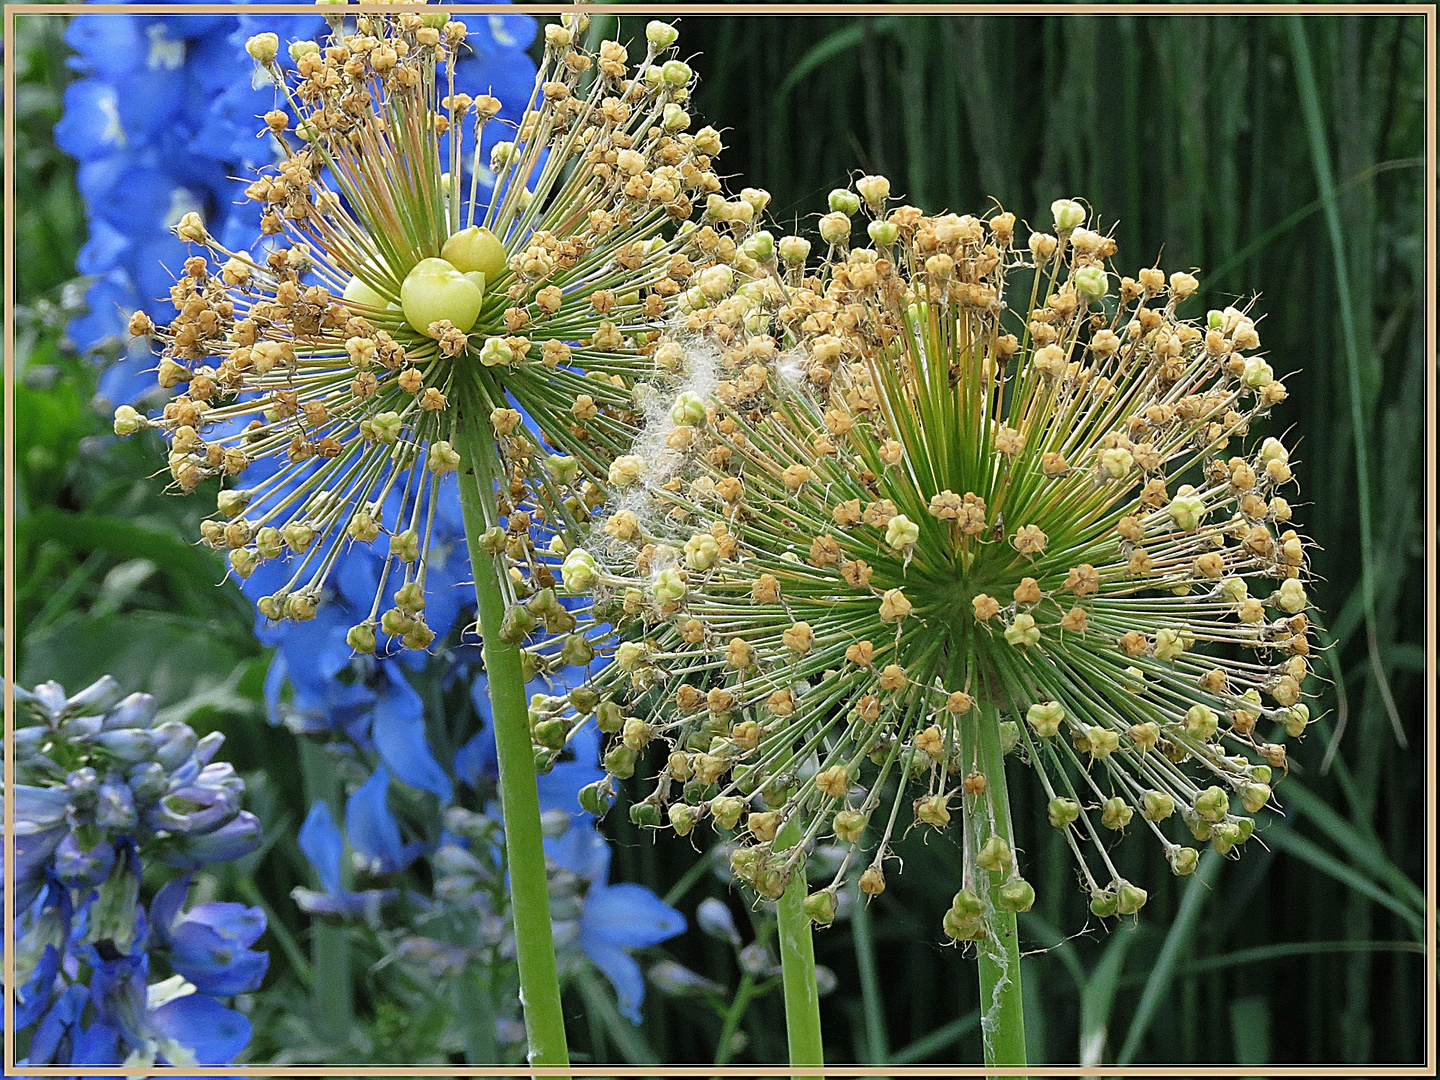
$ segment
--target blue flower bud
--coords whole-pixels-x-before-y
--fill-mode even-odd
[[[58,682],[50,681],[35,687],[31,693],[33,704],[51,721],[58,719],[67,709],[67,699],[62,686]]]
[[[128,775],[128,782],[134,796],[139,803],[147,805],[153,803],[164,795],[170,784],[170,780],[164,768],[155,761],[140,763],[132,768]]]
[[[16,784],[14,796],[14,809],[18,821],[37,826],[53,825],[64,821],[70,802],[69,794],[65,789],[45,788]]]
[[[712,937],[729,942],[734,947],[740,947],[741,940],[730,907],[722,900],[712,897],[702,901],[696,911],[696,920],[702,931]]]
[[[122,728],[149,728],[156,714],[157,703],[152,695],[137,692],[127,696],[122,700],[105,716],[103,725],[106,730]]]
[[[122,690],[117,681],[111,676],[107,674],[69,698],[65,704],[65,711],[73,716],[94,713],[104,713],[121,698]]]
[[[225,741],[225,737],[223,733],[216,731],[208,734],[199,740],[195,750],[195,758],[202,768],[210,763]]]
[[[18,728],[14,733],[14,745],[17,759],[23,760],[39,753],[40,749],[52,735],[47,729],[37,726]]]
[[[98,842],[88,850],[83,850],[76,834],[70,833],[61,841],[55,852],[55,869],[57,877],[65,884],[75,888],[86,888],[94,886],[108,877],[115,863],[115,854],[113,845],[107,841]]]
[[[56,797],[63,798],[73,810],[87,811],[93,808],[99,796],[100,784],[99,778],[93,769],[87,766],[74,770],[67,776],[65,788]]]
[[[61,724],[58,730],[59,735],[67,741],[84,741],[94,737],[103,727],[103,717],[96,715],[71,718]]]
[[[122,832],[132,830],[138,821],[137,813],[131,789],[119,776],[111,774],[101,785],[95,815],[95,823],[102,828]]]
[[[169,865],[179,867],[196,867],[209,863],[236,859],[254,850],[261,840],[261,826],[259,820],[247,811],[243,811],[220,828],[210,833],[189,835],[173,850],[164,854],[161,858]]]
[[[93,741],[112,756],[127,763],[134,763],[148,760],[153,752],[154,742],[149,732],[142,729],[127,728],[100,732]]]
[[[235,816],[239,808],[234,796],[226,790],[192,785],[173,792],[161,799],[146,815],[146,825],[153,830],[184,833],[211,832]]]
[[[192,728],[180,721],[169,721],[153,729],[151,733],[155,741],[154,760],[169,772],[180,766],[194,752],[198,739]]]

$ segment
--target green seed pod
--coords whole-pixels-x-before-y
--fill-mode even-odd
[[[577,795],[579,804],[584,810],[598,817],[603,817],[608,809],[613,796],[613,787],[608,776],[581,788]]]
[[[712,817],[717,827],[724,830],[733,830],[738,823],[739,818],[744,809],[745,803],[742,799],[732,796],[716,796],[709,804]]]
[[[692,804],[707,803],[717,795],[718,789],[717,785],[713,783],[708,784],[696,777],[685,783],[682,791],[684,800]]]
[[[376,638],[375,627],[372,622],[367,621],[351,627],[347,634],[346,640],[352,649],[361,654],[374,654],[376,647]]]
[[[629,817],[632,823],[640,827],[659,828],[662,819],[659,805],[648,800],[633,804],[629,811]]]
[[[804,901],[803,908],[806,915],[817,925],[827,926],[834,922],[836,910],[836,900],[834,894],[827,890],[808,894]]]
[[[549,773],[553,768],[559,756],[559,751],[540,746],[532,746],[536,775],[544,775]]]
[[[595,710],[599,702],[599,693],[592,688],[584,685],[573,688],[568,695],[568,699],[572,707],[579,716],[586,716]]]
[[[622,710],[619,704],[612,700],[600,702],[595,709],[598,729],[603,733],[614,734],[622,730],[625,718]]]
[[[1227,792],[1219,786],[1210,786],[1197,794],[1194,799],[1193,806],[1196,813],[1205,820],[1213,824],[1222,821],[1228,812],[1229,808],[1229,798]]]
[[[1167,855],[1172,871],[1177,876],[1186,876],[1194,872],[1198,864],[1199,854],[1194,848],[1179,846],[1171,850]]]
[[[634,775],[637,754],[634,750],[623,744],[619,744],[612,747],[604,756],[602,763],[607,772],[619,779],[627,779]]]
[[[1123,882],[1118,889],[1116,909],[1119,914],[1128,915],[1137,913],[1144,905],[1148,898],[1147,891],[1128,882]]]
[[[1144,793],[1141,800],[1144,817],[1149,821],[1156,822],[1167,819],[1174,813],[1175,805],[1173,797],[1166,793],[1155,790],[1149,790]]]
[[[532,730],[532,736],[537,743],[550,749],[561,750],[565,746],[567,731],[567,726],[563,721],[557,718],[548,718],[537,723]]]
[[[782,874],[778,869],[768,869],[761,875],[755,885],[757,892],[764,898],[768,900],[778,900],[784,893],[788,883]]]
[[[382,630],[391,637],[402,637],[408,630],[413,623],[413,619],[397,608],[392,608],[382,613],[380,624]]]
[[[982,940],[986,934],[983,920],[977,917],[968,919],[958,916],[953,908],[946,911],[942,922],[942,926],[946,936],[953,940],[960,941],[973,941]]]
[[[868,815],[855,810],[846,809],[836,813],[833,822],[833,827],[836,838],[843,843],[857,844],[863,838],[868,822]]]
[[[1114,915],[1117,910],[1119,901],[1115,890],[1105,889],[1092,894],[1090,906],[1091,912],[1102,918]]]
[[[425,599],[423,586],[417,581],[413,581],[406,584],[396,591],[393,598],[396,606],[408,614],[415,615],[425,609]]]
[[[847,189],[838,188],[831,191],[828,198],[829,206],[831,211],[853,216],[860,209],[860,199],[857,194]]]
[[[1117,831],[1123,829],[1129,822],[1133,815],[1133,810],[1125,800],[1117,795],[1106,800],[1102,806],[1101,823],[1104,827]]]
[[[1013,864],[1013,853],[1009,844],[1005,839],[997,834],[991,834],[980,848],[976,858],[976,863],[980,868],[990,872],[1008,872]]]
[[[1077,820],[1080,813],[1080,805],[1076,800],[1057,797],[1049,801],[1048,808],[1048,815],[1050,826],[1059,829],[1064,829]]]
[[[951,910],[955,912],[958,918],[965,919],[972,919],[980,917],[984,912],[984,904],[980,897],[972,890],[965,888],[957,891],[952,900]]]
[[[595,651],[593,644],[583,634],[570,634],[564,639],[559,656],[562,662],[567,666],[582,667],[586,666],[594,659]],[[570,616],[572,623],[575,617]],[[550,627],[553,633],[555,627]]]
[[[997,902],[1003,909],[1013,912],[1024,912],[1030,910],[1035,900],[1035,893],[1033,887],[1022,878],[1017,878],[1003,884],[997,892]]]
[[[543,658],[532,650],[521,650],[521,660],[522,674],[525,682],[529,683],[548,670],[547,666]]]
[[[1271,796],[1271,789],[1269,785],[1264,783],[1249,783],[1242,786],[1239,791],[1242,804],[1248,813],[1256,813],[1268,803]]]
[[[516,604],[507,609],[503,618],[500,631],[500,639],[507,644],[520,644],[535,628],[538,620],[522,605]]]
[[[694,829],[700,818],[701,812],[698,807],[684,803],[676,803],[670,805],[668,809],[669,822],[678,836],[686,836]]]
[[[1240,835],[1240,830],[1237,824],[1227,821],[1223,821],[1213,826],[1210,837],[1214,850],[1222,856],[1228,854],[1239,841]]]

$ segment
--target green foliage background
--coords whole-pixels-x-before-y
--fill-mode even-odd
[[[1424,23],[1417,17],[1030,17],[687,17],[681,42],[703,79],[694,111],[727,132],[723,163],[734,183],[767,187],[777,223],[811,233],[828,191],[858,172],[885,172],[899,197],[933,211],[983,212],[993,199],[1044,228],[1051,199],[1081,196],[1117,231],[1120,267],[1200,268],[1206,307],[1257,294],[1268,357],[1292,391],[1273,424],[1299,446],[1297,518],[1320,547],[1313,557],[1329,647],[1316,663],[1323,710],[1277,793],[1286,809],[1236,863],[1208,859],[1195,879],[1173,880],[1152,844],[1124,844],[1120,869],[1152,892],[1142,920],[1109,933],[1090,925],[1067,855],[1023,773],[1012,784],[1039,902],[1021,924],[1032,1062],[1414,1063],[1423,1053],[1425,766],[1423,496],[1425,382]],[[271,842],[214,886],[269,909],[275,993],[304,1008],[307,926],[287,897],[306,874],[292,836],[304,807],[293,739],[264,723],[258,692],[267,660],[250,635],[250,610],[207,551],[190,546],[192,509],[149,482],[157,448],[117,443],[91,402],[94,368],[68,352],[61,332],[80,295],[70,279],[84,227],[70,165],[50,141],[65,77],[60,18],[29,18],[7,46],[17,66],[15,171],[17,188],[16,435],[19,516],[15,560],[21,684],[54,677],[76,686],[106,670],[160,695],[166,708],[231,735],[227,753],[248,775]],[[959,875],[959,847],[933,839],[901,846],[909,869],[867,913],[817,935],[817,958],[837,972],[840,987],[823,1001],[830,1060],[885,1064],[979,1059],[973,961],[940,945],[940,920]],[[576,1060],[712,1061],[719,1025],[710,1011],[654,994],[638,1031],[597,1015],[585,986],[574,990]],[[684,842],[649,843],[612,813],[619,877],[683,892],[682,911],[725,889]],[[361,1018],[376,1062],[426,1056],[426,1019],[378,1005]],[[672,956],[729,986],[739,978],[729,948],[695,932],[672,944]],[[780,1061],[785,1050],[777,1001],[746,1014],[744,1061]],[[618,36],[639,38],[644,20],[625,16]],[[615,17],[596,20],[596,31],[614,37]]]

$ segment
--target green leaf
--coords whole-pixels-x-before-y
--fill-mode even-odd
[[[1168,931],[1136,1008],[1116,1063],[1124,1065],[1132,1063],[1174,977],[1178,959],[1195,932],[1201,908],[1219,873],[1223,859],[1210,848],[1202,857],[1198,867],[1185,886],[1179,909]]]
[[[212,620],[202,620],[169,613],[138,611],[95,617],[71,610],[46,627],[27,636],[18,681],[27,686],[54,679],[72,690],[88,685],[105,674],[112,674],[127,691],[147,691],[156,697],[162,709],[193,700],[196,708],[217,703],[249,709],[253,704],[234,694],[234,677],[244,658],[228,628]],[[259,651],[253,642],[248,652]]]
[[[1235,1060],[1241,1064],[1269,1064],[1271,1059],[1270,1013],[1268,1000],[1262,996],[1248,996],[1231,1001],[1229,1010],[1231,1030],[1235,1047]]]
[[[1265,830],[1263,838],[1266,843],[1301,860],[1398,915],[1419,934],[1423,935],[1425,923],[1423,915],[1417,913],[1403,900],[1399,899],[1347,864],[1325,851],[1312,841],[1282,825]]]
[[[835,57],[859,45],[865,35],[865,25],[857,21],[837,31],[810,48],[793,67],[771,97],[771,107],[775,110],[780,109],[794,88],[814,71]],[[895,19],[891,17],[883,17],[870,22],[870,32],[879,34],[890,31],[894,27]]]
[[[1126,954],[1135,937],[1138,923],[1132,922],[1116,931],[1090,976],[1081,998],[1079,1063],[1086,1066],[1097,1065],[1103,1062],[1110,1017]]]
[[[1288,804],[1297,814],[1306,817],[1348,856],[1351,861],[1366,870],[1376,879],[1383,882],[1400,898],[1408,902],[1416,912],[1424,912],[1426,904],[1423,890],[1386,856],[1380,840],[1368,826],[1352,824],[1307,788],[1292,779],[1285,786],[1284,790]]]
[[[224,581],[224,568],[215,553],[191,544],[168,532],[149,528],[125,519],[90,513],[77,513],[45,506],[16,521],[17,546],[43,541],[59,545],[78,555],[102,550],[118,560],[147,560],[155,565],[175,584],[177,596],[188,614],[233,613],[242,627],[248,628],[254,614],[250,603],[233,583]]]

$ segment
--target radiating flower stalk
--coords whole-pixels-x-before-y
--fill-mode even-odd
[[[589,664],[593,634],[555,599],[551,555],[534,543],[536,533],[572,538],[604,500],[611,463],[633,440],[632,385],[651,374],[666,312],[693,276],[723,259],[754,272],[731,236],[685,225],[696,202],[721,189],[711,163],[722,144],[714,129],[688,130],[689,66],[669,57],[678,33],[665,23],[650,23],[643,63],[632,69],[625,46],[605,41],[593,56],[579,46],[585,15],[550,25],[531,103],[515,136],[492,150],[493,196],[479,200],[479,153],[463,161],[461,131],[472,127],[476,147],[499,102],[455,93],[448,60],[465,48],[465,25],[439,12],[333,20],[329,45],[295,42],[293,78],[274,62],[281,43],[274,34],[256,35],[246,48],[276,85],[276,107],[263,118],[278,158],[246,191],[266,208],[260,228],[271,241],[263,261],[226,248],[191,214],[176,229],[198,248],[171,292],[177,315],[163,330],[137,314],[130,328],[161,343],[160,384],[184,389],[155,418],[119,408],[117,433],[158,427],[169,441],[171,487],[187,495],[219,477],[218,514],[202,531],[242,579],[264,561],[293,554],[294,576],[257,606],[269,618],[308,621],[325,598],[337,559],[349,543],[380,545],[389,554],[369,616],[349,631],[357,652],[427,647],[434,636],[424,618],[426,557],[440,479],[458,469],[495,719],[521,978],[533,1065],[567,1061],[548,910],[533,764],[553,760],[570,727],[550,725],[533,740],[523,683],[542,669]],[[521,656],[520,645],[542,625],[560,643],[550,654]]]
[[[1117,245],[1070,199],[1054,203],[1054,231],[1018,235],[1014,214],[932,216],[889,202],[889,181],[871,175],[836,193],[818,227],[828,249],[817,268],[807,268],[808,241],[753,230],[741,243],[761,272],[706,271],[682,299],[683,314],[657,352],[663,374],[641,388],[649,426],[636,451],[611,465],[612,497],[585,548],[568,552],[564,568],[624,639],[601,679],[601,725],[616,737],[604,760],[613,778],[629,777],[647,748],[663,749],[654,792],[631,812],[635,821],[687,834],[704,819],[745,839],[732,858],[736,874],[783,908],[804,891],[806,849],[831,833],[851,854],[832,886],[801,901],[816,924],[832,920],[837,889],[852,874],[870,897],[883,892],[897,828],[947,830],[957,814],[965,868],[942,931],[978,952],[986,1062],[1025,1062],[1016,915],[1032,906],[1007,802],[1006,755],[1034,771],[1100,918],[1135,914],[1147,893],[1120,875],[1108,847],[1126,828],[1150,833],[1177,876],[1195,870],[1198,840],[1227,855],[1245,844],[1287,758],[1282,738],[1303,732],[1310,714],[1300,692],[1310,650],[1305,543],[1289,526],[1290,455],[1276,437],[1246,448],[1248,429],[1287,393],[1261,354],[1254,319],[1235,307],[1188,319],[1181,310],[1199,287],[1193,273],[1146,268],[1131,279],[1110,269]],[[850,246],[855,216],[864,210],[869,246]],[[609,777],[587,795],[601,803],[614,787]]]

